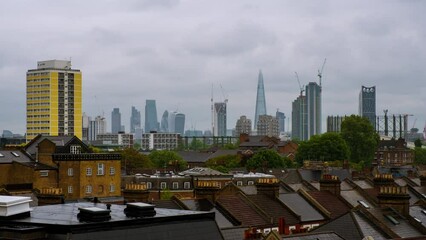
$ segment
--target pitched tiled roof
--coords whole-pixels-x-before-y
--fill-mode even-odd
[[[206,162],[209,158],[211,154],[211,153],[202,152],[190,151],[179,151],[181,152],[177,152],[184,160],[190,163],[193,162],[202,163]]]
[[[300,234],[285,236],[281,239],[294,240],[292,239],[297,240],[344,240],[344,238],[343,238],[336,233],[334,232],[324,232],[322,233],[310,233]]]
[[[314,199],[322,206],[328,211],[331,213],[331,218],[334,219],[348,212],[350,209],[342,200],[328,191],[309,191],[308,194]]]
[[[219,150],[213,153],[209,156],[209,159],[215,158],[220,156],[233,155],[237,155],[239,151],[240,150],[233,149],[231,150]]]
[[[284,207],[282,203],[277,199],[266,195],[260,194],[256,195],[251,195],[246,197],[255,204],[271,218],[272,218],[274,223],[278,225],[279,219],[279,218],[283,217],[285,219],[285,223],[289,225],[294,225],[299,223],[300,222],[298,218],[288,209]]]
[[[175,209],[182,210],[183,208],[178,205],[175,201],[171,200],[155,200],[152,204],[159,208],[171,209]]]
[[[247,227],[238,227],[234,228],[231,228],[221,229],[221,232],[223,236],[224,240],[240,240],[244,239],[244,234],[246,229],[247,231]]]
[[[320,221],[325,220],[324,216],[322,216],[320,212],[315,209],[312,205],[301,196],[297,193],[289,193],[285,194],[280,194],[279,197],[280,201],[281,201],[289,208],[295,213],[301,217],[301,221],[303,222],[316,221]]]
[[[11,163],[15,161],[16,162],[24,163],[27,162],[32,162],[33,160],[28,156],[22,152],[17,150],[11,150],[5,151],[7,150],[4,150],[0,151],[0,163]]]
[[[269,226],[272,224],[262,216],[246,201],[242,195],[238,194],[236,195],[221,195],[217,200],[217,205],[230,214],[241,223],[242,226],[250,227]]]

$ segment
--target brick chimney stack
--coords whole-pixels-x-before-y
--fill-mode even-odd
[[[398,211],[398,212],[404,216],[409,216],[409,201],[410,197],[407,190],[407,186],[382,186],[381,185],[379,195],[378,193],[379,206],[383,208],[384,207],[391,207]]]
[[[340,195],[341,187],[341,182],[338,177],[333,175],[327,174],[323,174],[320,180],[320,190],[322,191],[326,190],[331,192],[333,195],[338,196]]]
[[[213,202],[217,201],[218,193],[221,189],[220,183],[216,181],[196,181],[194,192],[195,193],[195,197],[200,198],[204,198],[208,199]]]
[[[264,194],[273,197],[278,197],[279,195],[279,180],[275,178],[260,178],[256,183],[256,185],[258,194]]]
[[[390,186],[395,185],[395,183],[392,174],[376,174],[374,177],[373,182],[375,187],[386,186]]]

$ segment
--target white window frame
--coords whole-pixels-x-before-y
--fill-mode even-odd
[[[92,169],[93,168],[90,167],[86,168],[86,176],[92,176]]]
[[[68,168],[68,172],[67,170],[68,176],[73,176],[73,168]]]
[[[160,185],[160,189],[166,189],[167,187],[167,182],[161,182]]]
[[[237,186],[243,186],[243,182],[241,181],[237,181]]]
[[[81,146],[79,145],[71,145],[70,148],[70,153],[73,154],[80,154],[81,152]]]
[[[110,175],[115,175],[115,168],[114,167],[110,167]]]
[[[248,185],[251,186],[249,185],[254,185],[254,181],[248,181]]]
[[[74,186],[70,185],[68,187],[68,192],[69,194],[73,193],[73,187]]]
[[[87,185],[85,191],[86,194],[91,194],[93,190],[92,186],[91,185]]]
[[[175,189],[179,189],[179,182],[173,182],[172,184],[172,188]]]
[[[49,173],[49,170],[41,170],[40,173],[40,177],[48,177]]]
[[[103,163],[98,163],[97,166],[97,175],[105,175],[105,164]]]
[[[146,185],[147,185],[147,189],[152,189],[152,182],[147,182]]]
[[[110,190],[108,191],[112,192],[110,193],[115,192],[115,185],[111,183],[110,186]]]
[[[184,189],[190,189],[191,187],[191,186],[190,182],[184,182]]]

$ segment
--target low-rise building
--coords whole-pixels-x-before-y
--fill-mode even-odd
[[[149,133],[146,133],[142,134],[142,142],[141,146],[142,150],[173,150],[178,148],[179,138],[180,135],[177,133],[164,133],[153,132]]]

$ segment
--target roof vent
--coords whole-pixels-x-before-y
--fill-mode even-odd
[[[124,209],[124,213],[125,213],[127,217],[136,217],[134,218],[143,217],[152,217],[156,215],[156,213],[155,208],[154,210],[155,205],[148,204],[146,203],[137,202],[133,203],[128,203],[126,208]]]
[[[7,196],[0,196],[0,219],[4,218],[5,219],[10,219],[25,218],[30,216],[30,212],[31,210],[29,206],[29,202],[33,201],[29,197]]]
[[[103,209],[98,207],[89,207],[85,208],[79,208],[80,212],[77,214],[77,218],[82,222],[102,222],[110,220],[111,218],[110,214],[111,210],[107,209]]]

